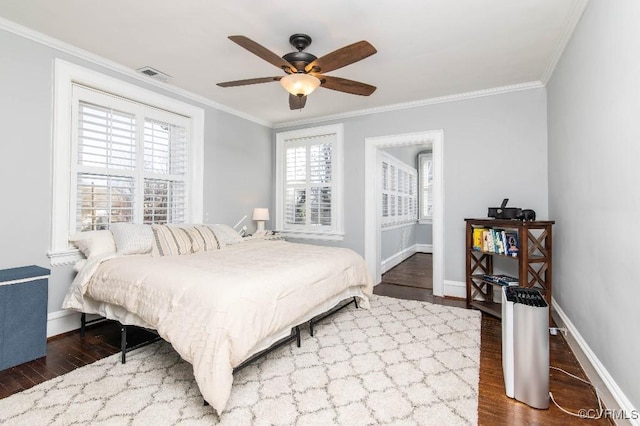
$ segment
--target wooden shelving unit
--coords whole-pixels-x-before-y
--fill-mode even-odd
[[[466,223],[466,299],[468,308],[475,308],[492,315],[501,318],[501,304],[494,301],[494,287],[502,287],[484,279],[484,274],[494,274],[493,263],[495,257],[507,258],[517,262],[519,287],[538,288],[551,308],[552,296],[552,226],[555,221],[529,221],[490,219],[465,219]],[[496,253],[476,250],[473,245],[473,228],[482,228],[512,230],[517,231],[519,246],[518,256],[514,257]]]

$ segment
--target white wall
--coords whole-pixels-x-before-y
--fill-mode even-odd
[[[638,244],[640,240],[640,141],[640,3],[636,0],[591,0],[548,85],[549,171],[549,216],[557,221],[554,231],[554,297],[587,344],[634,407],[640,409],[640,340],[637,335],[640,317],[637,270],[639,257]]]
[[[383,263],[387,260],[401,254],[409,249],[414,248],[417,243],[416,236],[416,229],[417,225],[414,223],[399,227],[395,227],[392,229],[382,229],[380,242],[381,246],[381,262]]]
[[[2,120],[2,136],[0,140],[0,185],[2,196],[0,211],[0,269],[33,264],[49,268],[48,252],[50,248],[52,120],[53,108],[53,63],[57,57],[203,108],[205,112],[204,181],[204,212],[206,221],[234,224],[245,214],[251,215],[253,207],[268,206],[271,201],[272,156],[271,129],[146,84],[109,69],[104,68],[53,48],[0,29],[0,116]],[[53,267],[49,287],[48,312],[54,313],[60,310],[63,297],[73,277],[72,266]],[[246,224],[251,228],[255,225],[249,219]]]

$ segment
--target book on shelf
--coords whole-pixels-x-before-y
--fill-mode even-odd
[[[518,232],[510,231],[505,232],[506,244],[506,250],[505,254],[512,257],[517,257],[519,252],[519,247]]]
[[[497,284],[504,286],[518,286],[519,282],[518,278],[503,274],[484,274],[483,276],[484,280],[492,283]]]
[[[517,257],[519,252],[519,246],[518,233],[514,231],[506,231],[502,229],[484,228],[473,228],[473,250],[506,255],[513,257]]]
[[[478,227],[473,229],[473,249],[478,251],[482,251],[483,249],[483,233],[488,230],[485,228],[480,228]]]
[[[495,249],[495,253],[502,254],[506,254],[506,240],[505,231],[501,229],[493,229],[494,237]]]
[[[495,229],[491,229],[493,242],[494,242],[493,252],[498,254],[501,253],[501,239],[499,233],[499,231]]]
[[[483,234],[483,245],[482,250],[486,252],[494,252],[495,247],[494,244],[493,237],[493,233],[491,229],[487,229]]]
[[[506,232],[505,230],[501,230],[501,235],[503,251],[503,254],[507,255],[507,243]]]

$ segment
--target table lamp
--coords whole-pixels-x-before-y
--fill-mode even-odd
[[[264,231],[265,229],[265,221],[269,221],[269,212],[268,208],[254,208],[253,213],[253,220],[258,222],[257,223],[257,230],[260,231]]]

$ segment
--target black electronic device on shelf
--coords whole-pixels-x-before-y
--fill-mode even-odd
[[[508,198],[504,198],[500,207],[488,207],[488,217],[499,219],[513,219],[527,221],[536,221],[536,214],[534,210],[530,209],[524,209],[512,207],[506,207],[509,200]]]
[[[509,200],[508,198],[504,198],[500,207],[488,207],[488,217],[499,219],[520,219],[522,215],[522,209],[513,207],[506,207]]]

